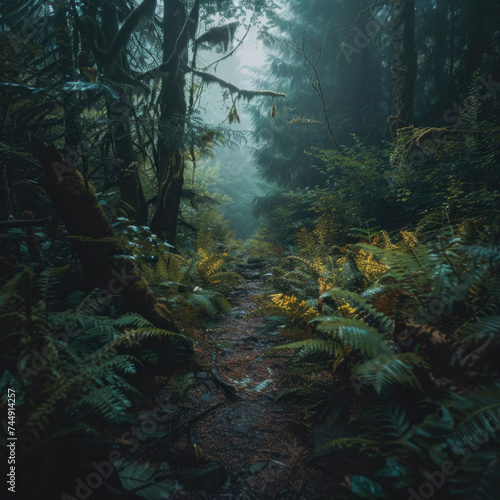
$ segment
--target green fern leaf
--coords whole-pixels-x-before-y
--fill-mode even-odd
[[[379,354],[390,354],[393,352],[380,335],[375,328],[369,326],[363,321],[355,319],[345,319],[343,318],[321,323],[317,327],[319,331],[332,333],[340,339],[343,343],[352,347],[358,350],[363,354],[373,357]]]
[[[355,367],[353,371],[361,380],[373,386],[379,395],[383,387],[392,384],[398,384],[421,388],[420,383],[413,370],[413,366],[417,366],[426,369],[430,368],[428,364],[419,356],[413,353],[404,353],[400,354],[384,354]]]

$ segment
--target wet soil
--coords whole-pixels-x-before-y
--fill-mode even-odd
[[[234,309],[208,330],[194,347],[197,358],[211,368],[195,373],[196,382],[183,402],[186,406],[177,419],[169,423],[169,450],[183,450],[186,455],[195,455],[197,463],[185,464],[193,473],[184,477],[182,489],[173,495],[173,499],[306,499],[325,498],[325,476],[311,465],[314,454],[314,446],[304,427],[293,423],[294,415],[282,404],[276,401],[276,396],[290,385],[290,380],[286,373],[285,362],[290,353],[286,351],[269,352],[270,348],[284,343],[278,332],[264,329],[265,317],[253,315],[247,317],[248,313],[256,308],[255,297],[264,292],[259,266],[254,264],[241,269],[247,280],[229,297]],[[161,447],[156,447],[161,456]],[[179,455],[179,466],[183,458]]]

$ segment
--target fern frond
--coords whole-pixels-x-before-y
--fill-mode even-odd
[[[452,394],[451,399],[447,406],[454,415],[458,423],[455,429],[457,437],[463,441],[473,443],[476,441],[476,433],[485,429],[498,428],[500,425],[500,383],[496,382],[488,387],[483,387],[479,390],[462,395],[460,394]]]
[[[199,308],[211,317],[215,319],[222,313],[228,312],[232,307],[229,303],[222,295],[212,291],[205,290],[201,290],[198,292],[191,293],[186,300],[193,306]]]
[[[93,389],[89,394],[77,401],[73,408],[74,409],[88,405],[95,413],[103,417],[108,423],[119,423],[132,421],[125,411],[132,405],[128,398],[116,387],[108,385],[103,387]]]
[[[271,348],[270,351],[286,349],[304,349],[305,351],[322,352],[327,354],[331,356],[337,356],[339,351],[342,349],[338,342],[333,341],[329,341],[317,339],[308,339],[301,341],[295,342]]]
[[[413,353],[401,353],[403,354],[380,355],[375,358],[355,367],[353,371],[361,380],[373,386],[379,395],[385,385],[398,384],[421,388],[420,383],[413,370],[415,366],[427,369],[431,367],[419,356]]]
[[[147,327],[152,325],[150,321],[147,320],[142,316],[136,313],[127,313],[114,320],[113,325],[118,328],[134,328]]]
[[[476,260],[480,260],[485,261],[492,267],[496,267],[500,265],[500,247],[496,245],[486,246],[473,245],[471,246],[463,247],[459,248],[472,257]]]
[[[391,334],[394,328],[394,324],[392,320],[383,313],[377,310],[360,295],[354,292],[342,289],[332,288],[321,295],[321,298],[326,298],[330,297],[340,304],[344,303],[355,309],[356,315],[358,318],[362,318],[367,325],[375,328],[383,334]]]
[[[316,451],[319,453],[335,450],[360,446],[361,447],[375,447],[381,445],[380,441],[376,440],[363,436],[359,436],[355,437],[350,437],[338,438],[334,440],[328,442],[318,447]]]
[[[345,344],[350,346],[354,349],[358,350],[363,354],[373,357],[379,354],[391,354],[392,350],[387,345],[375,328],[369,326],[363,321],[355,319],[343,319],[343,318],[321,323],[316,327],[320,331],[332,333],[336,336]]]
[[[450,478],[450,495],[458,496],[475,500],[489,500],[498,497],[498,492],[500,488],[500,461],[498,458],[498,449],[481,449],[473,453],[470,460],[458,464],[458,473]]]
[[[461,329],[462,334],[467,335],[471,337],[477,338],[479,340],[494,335],[498,335],[498,332],[500,332],[500,315],[492,315],[481,318],[477,321],[468,323]]]

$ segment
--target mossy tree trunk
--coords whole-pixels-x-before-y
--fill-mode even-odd
[[[175,332],[179,330],[169,310],[163,304],[159,303],[151,292],[144,278],[136,273],[134,269],[127,270],[128,277],[121,274],[121,281],[118,277],[113,260],[118,242],[109,239],[115,236],[109,220],[98,201],[92,185],[86,186],[84,178],[76,168],[66,165],[56,148],[38,141],[36,145],[39,159],[42,165],[45,179],[44,187],[57,213],[60,217],[72,239],[73,246],[81,263],[86,277],[91,284],[112,293],[119,293],[123,296],[125,307],[142,315],[156,326]]]
[[[187,49],[188,37],[182,34],[187,32],[185,25],[187,17],[185,4],[180,0],[165,0],[164,7],[163,30],[164,34],[163,45],[163,63],[167,64],[162,81],[162,88],[160,98],[160,126],[158,144],[159,165],[157,166],[159,190],[155,211],[151,223],[151,228],[153,232],[164,237],[171,243],[175,242],[178,215],[184,178],[184,133],[187,109],[185,95],[185,77],[181,67],[182,63],[187,60]]]
[[[117,166],[119,191],[123,209],[129,218],[134,220],[139,224],[145,224],[147,220],[147,207],[139,175],[137,156],[134,149],[128,107],[131,101],[127,90],[121,85],[119,100],[108,98],[108,117],[112,126],[112,134],[115,154],[119,165]],[[112,2],[103,2],[101,10],[101,27],[97,27],[96,39],[88,40],[87,44],[92,47],[100,70],[104,73],[105,78],[119,85],[130,71],[126,55],[123,50],[124,46],[119,48],[118,55],[114,57],[105,54],[110,48],[119,30],[116,4]],[[84,39],[90,35],[83,29],[81,35]],[[126,40],[122,43],[126,45]]]

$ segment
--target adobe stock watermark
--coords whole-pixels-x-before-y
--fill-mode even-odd
[[[484,426],[475,430],[473,435],[473,439],[464,443],[462,440],[455,441],[452,450],[455,455],[463,455],[459,462],[463,463],[467,462],[480,447],[490,441],[490,439],[495,437],[495,433],[500,430],[500,410],[497,408],[498,416],[496,420],[490,415],[483,415],[486,421]],[[458,471],[456,463],[451,460],[446,460],[441,463],[440,469],[430,473],[427,470],[424,475],[428,481],[423,483],[418,487],[418,491],[414,488],[408,488],[409,495],[408,500],[421,500],[431,498],[437,490],[443,487],[448,479]]]
[[[58,342],[68,343],[70,339],[78,335],[80,331],[76,322],[71,321],[65,324],[65,332],[50,332],[49,335],[52,341],[46,343],[44,347],[40,351],[34,348],[30,352],[31,356],[19,362],[17,368],[20,376],[24,384],[28,383],[30,377],[38,375],[42,371],[53,361],[57,358],[57,350]],[[77,312],[81,314],[93,315],[102,310],[112,297],[114,295],[121,293],[124,289],[136,277],[132,276],[122,276],[114,269],[111,271],[112,277],[109,281],[107,288],[100,289],[95,298],[79,305]],[[97,358],[100,353],[100,349],[93,354]]]
[[[360,54],[363,50],[371,44],[372,37],[374,36],[382,30],[384,26],[377,18],[377,13],[374,6],[371,11],[371,15],[372,19],[365,24],[364,29],[356,26],[352,29],[353,34],[350,37],[350,43],[344,42],[342,43],[341,50],[348,64],[352,63],[352,56],[356,54]],[[401,0],[394,0],[389,7],[389,11],[385,13],[386,17],[393,16],[397,17],[401,10]]]
[[[123,442],[129,444],[131,448],[126,453],[133,454],[137,452],[141,446],[141,442],[146,441],[150,436],[156,432],[158,425],[167,421],[171,418],[172,412],[176,407],[175,403],[170,402],[170,395],[163,389],[159,394],[155,401],[156,407],[140,417],[140,422],[130,427],[130,429],[122,434],[119,439]],[[60,498],[63,500],[86,500],[90,498],[94,490],[102,486],[106,479],[110,478],[114,471],[122,465],[125,459],[124,454],[117,450],[112,450],[109,455],[107,460],[100,463],[92,462],[91,465],[94,471],[89,473],[85,478],[76,477],[75,481],[76,485],[73,494],[63,493]],[[160,412],[164,413],[162,416]]]

